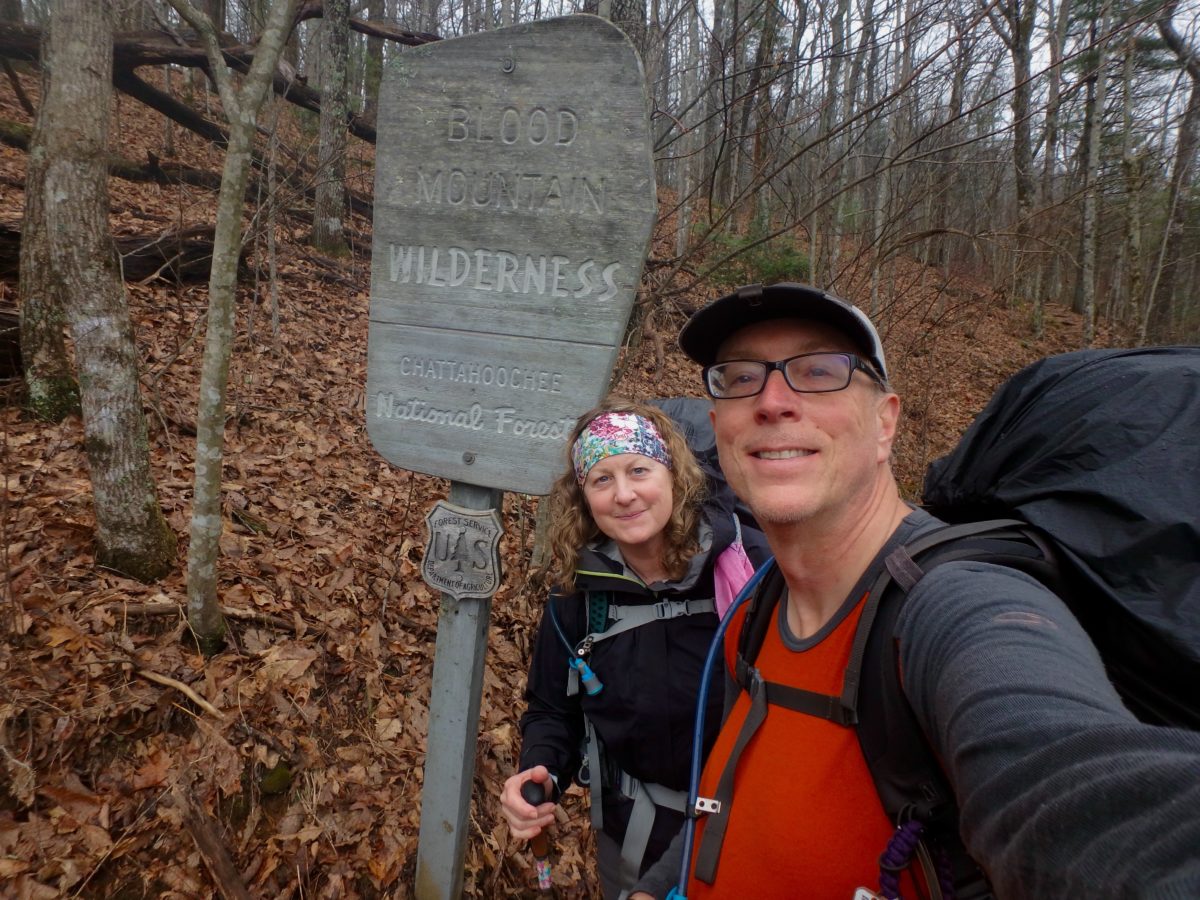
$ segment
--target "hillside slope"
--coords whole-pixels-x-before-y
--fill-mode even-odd
[[[240,290],[238,333],[230,379],[220,593],[232,626],[230,648],[206,663],[184,642],[184,548],[176,573],[149,587],[93,567],[91,493],[78,419],[54,425],[30,421],[16,403],[19,385],[10,382],[0,416],[2,625],[5,648],[0,664],[0,893],[32,897],[206,897],[214,884],[196,843],[206,838],[227,850],[235,877],[256,897],[409,897],[417,836],[428,695],[439,600],[419,578],[425,513],[447,482],[391,468],[371,448],[364,427],[369,222],[357,219],[355,255],[344,261],[323,260],[305,247],[306,222],[280,212],[278,333],[274,332],[262,233],[251,236],[250,266]],[[1028,340],[1022,314],[999,306],[987,286],[961,277],[948,285],[915,264],[900,260],[891,276],[907,287],[883,319],[896,385],[906,400],[905,434],[895,452],[902,481],[911,491],[928,461],[949,447],[1002,378],[1039,355],[1071,347],[1080,328],[1070,314],[1052,314],[1046,341]],[[525,665],[543,594],[529,568],[537,500],[506,494],[502,548],[506,576],[493,604],[467,864],[467,894],[479,897],[527,896],[534,884],[528,853],[509,840],[494,801],[514,762]],[[206,285],[153,277],[127,286],[141,350],[154,473],[170,523],[186,540],[192,477],[193,429]],[[112,227],[117,234],[149,234],[210,222],[216,202],[211,190],[112,180]],[[673,335],[694,295],[657,315],[661,330],[627,352],[618,390],[637,397],[700,393],[694,367],[674,349]],[[593,896],[581,798],[572,792],[557,836],[556,879],[564,896]],[[161,152],[162,121],[126,100],[119,104],[114,148],[130,159]],[[24,154],[0,147],[0,223],[20,229]],[[176,133],[177,154],[190,165],[219,172],[219,157],[196,138]],[[370,190],[370,153],[356,146],[357,189]],[[10,93],[0,92],[0,118],[30,122]],[[16,281],[7,279],[2,297],[15,301]]]

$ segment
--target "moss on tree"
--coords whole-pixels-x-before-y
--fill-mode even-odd
[[[54,376],[46,378],[27,378],[27,407],[33,415],[43,421],[56,423],[80,411],[80,395],[78,385],[74,379],[67,376]]]

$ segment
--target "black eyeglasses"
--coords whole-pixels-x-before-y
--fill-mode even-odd
[[[819,393],[839,391],[848,387],[855,370],[861,370],[883,388],[885,383],[878,373],[858,356],[850,353],[818,352],[802,354],[778,361],[734,360],[717,363],[706,367],[703,372],[706,389],[714,399],[731,399],[755,396],[763,391],[770,373],[779,370],[792,391],[803,393]]]

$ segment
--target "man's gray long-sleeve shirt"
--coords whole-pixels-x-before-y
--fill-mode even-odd
[[[986,563],[960,562],[939,565],[914,588],[896,624],[905,691],[953,786],[961,808],[961,829],[967,848],[986,870],[998,897],[1200,897],[1200,733],[1142,725],[1126,710],[1106,677],[1095,647],[1065,605],[1037,582],[1014,570]],[[678,839],[637,887],[661,898],[674,883],[683,851]],[[830,802],[836,802],[837,786],[830,785]]]

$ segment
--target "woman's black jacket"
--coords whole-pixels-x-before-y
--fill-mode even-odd
[[[711,612],[652,622],[594,644],[588,663],[604,687],[596,696],[567,694],[570,653],[546,612],[542,619],[532,657],[526,693],[528,707],[520,722],[522,734],[521,771],[541,763],[556,777],[560,790],[569,786],[580,770],[585,711],[603,743],[606,767],[616,766],[642,781],[677,790],[688,789],[696,697],[705,658],[719,619]],[[681,581],[647,587],[618,561],[593,549],[584,549],[576,575],[576,591],[566,596],[555,590],[549,598],[564,635],[573,647],[588,633],[586,593],[608,592],[612,604],[629,605],[713,597],[713,566],[717,557],[735,538],[732,497],[727,489],[705,503],[701,550]],[[608,788],[604,792],[604,831],[621,842],[632,804]],[[645,859],[647,864],[657,858],[683,819],[660,809]],[[723,695],[719,684],[709,691],[704,742],[706,754],[720,729]],[[766,546],[761,533],[742,524],[742,538],[752,562],[757,565],[766,559]]]

